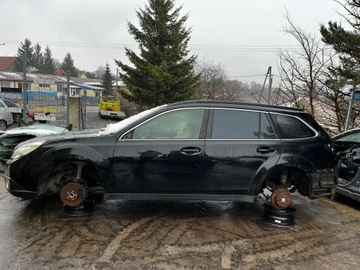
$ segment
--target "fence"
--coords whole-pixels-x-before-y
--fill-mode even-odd
[[[56,93],[56,92],[27,91],[26,107],[28,112],[33,112],[39,114],[46,114],[50,115],[49,119],[52,119],[53,124],[66,127],[67,121],[67,108],[66,95]],[[0,98],[5,98],[11,100],[17,104],[22,109],[24,100],[23,96],[21,92],[16,93],[12,92],[0,92]],[[91,97],[83,96],[81,99],[83,105],[98,105],[100,98],[98,97]]]

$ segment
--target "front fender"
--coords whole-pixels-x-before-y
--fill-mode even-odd
[[[108,161],[108,157],[104,156],[93,148],[86,146],[82,144],[72,143],[63,143],[65,144],[56,145],[55,147],[51,147],[42,153],[41,157],[35,162],[46,163],[53,163],[57,164],[66,161],[74,160],[78,160],[83,161],[93,166],[99,170],[99,174],[101,178],[106,179],[108,176],[110,165]]]

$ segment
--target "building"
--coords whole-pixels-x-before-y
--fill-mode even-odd
[[[32,99],[46,96],[54,98],[60,98],[67,95],[67,86],[68,84],[66,76],[51,75],[47,74],[27,73],[26,76],[26,88],[28,95],[28,99]],[[70,96],[80,95],[98,101],[102,95],[102,94],[105,89],[101,87],[101,80],[95,79],[90,79],[76,78],[70,77]],[[0,90],[1,96],[16,99],[21,99],[22,94],[23,76],[23,72],[12,72],[0,71]]]
[[[11,69],[12,64],[15,62],[16,58],[16,56],[0,56],[0,71],[10,71]]]

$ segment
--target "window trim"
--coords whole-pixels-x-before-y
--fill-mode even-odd
[[[260,110],[256,110],[237,108],[217,107],[211,107],[209,111],[209,117],[207,129],[207,133],[206,140],[213,141],[277,141],[281,140],[279,132],[273,127],[275,126],[270,116],[268,115],[272,112]],[[214,111],[217,110],[226,110],[247,112],[262,113],[265,115],[274,132],[275,138],[273,139],[266,139],[262,138],[252,139],[216,139],[212,138],[213,117]],[[261,115],[258,116],[261,118]]]
[[[319,137],[319,133],[313,128],[299,117],[295,115],[289,114],[280,113],[274,112],[269,112],[269,115],[271,119],[271,121],[273,125],[276,130],[276,132],[281,140],[284,141],[305,140],[310,140]],[[281,138],[281,135],[276,126],[274,121],[271,116],[273,114],[296,118],[297,119],[304,124],[315,133],[315,135],[311,137],[307,137],[289,138]]]

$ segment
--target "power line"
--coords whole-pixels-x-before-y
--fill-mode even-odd
[[[247,75],[233,76],[228,76],[228,78],[240,78],[255,77],[261,77],[267,75],[265,74],[256,74],[252,75]]]
[[[217,44],[189,44],[189,46],[193,51],[204,52],[248,52],[252,52],[256,53],[261,52],[278,52],[279,49],[296,49],[300,48],[300,45],[241,45]],[[85,42],[63,41],[62,42],[45,40],[46,41],[38,41],[36,42],[44,46],[46,45],[55,47],[78,48],[99,49],[97,48],[108,49],[115,49],[134,48],[138,48],[138,44],[128,43],[99,43]],[[4,40],[8,45],[19,44],[23,41],[9,40]]]

